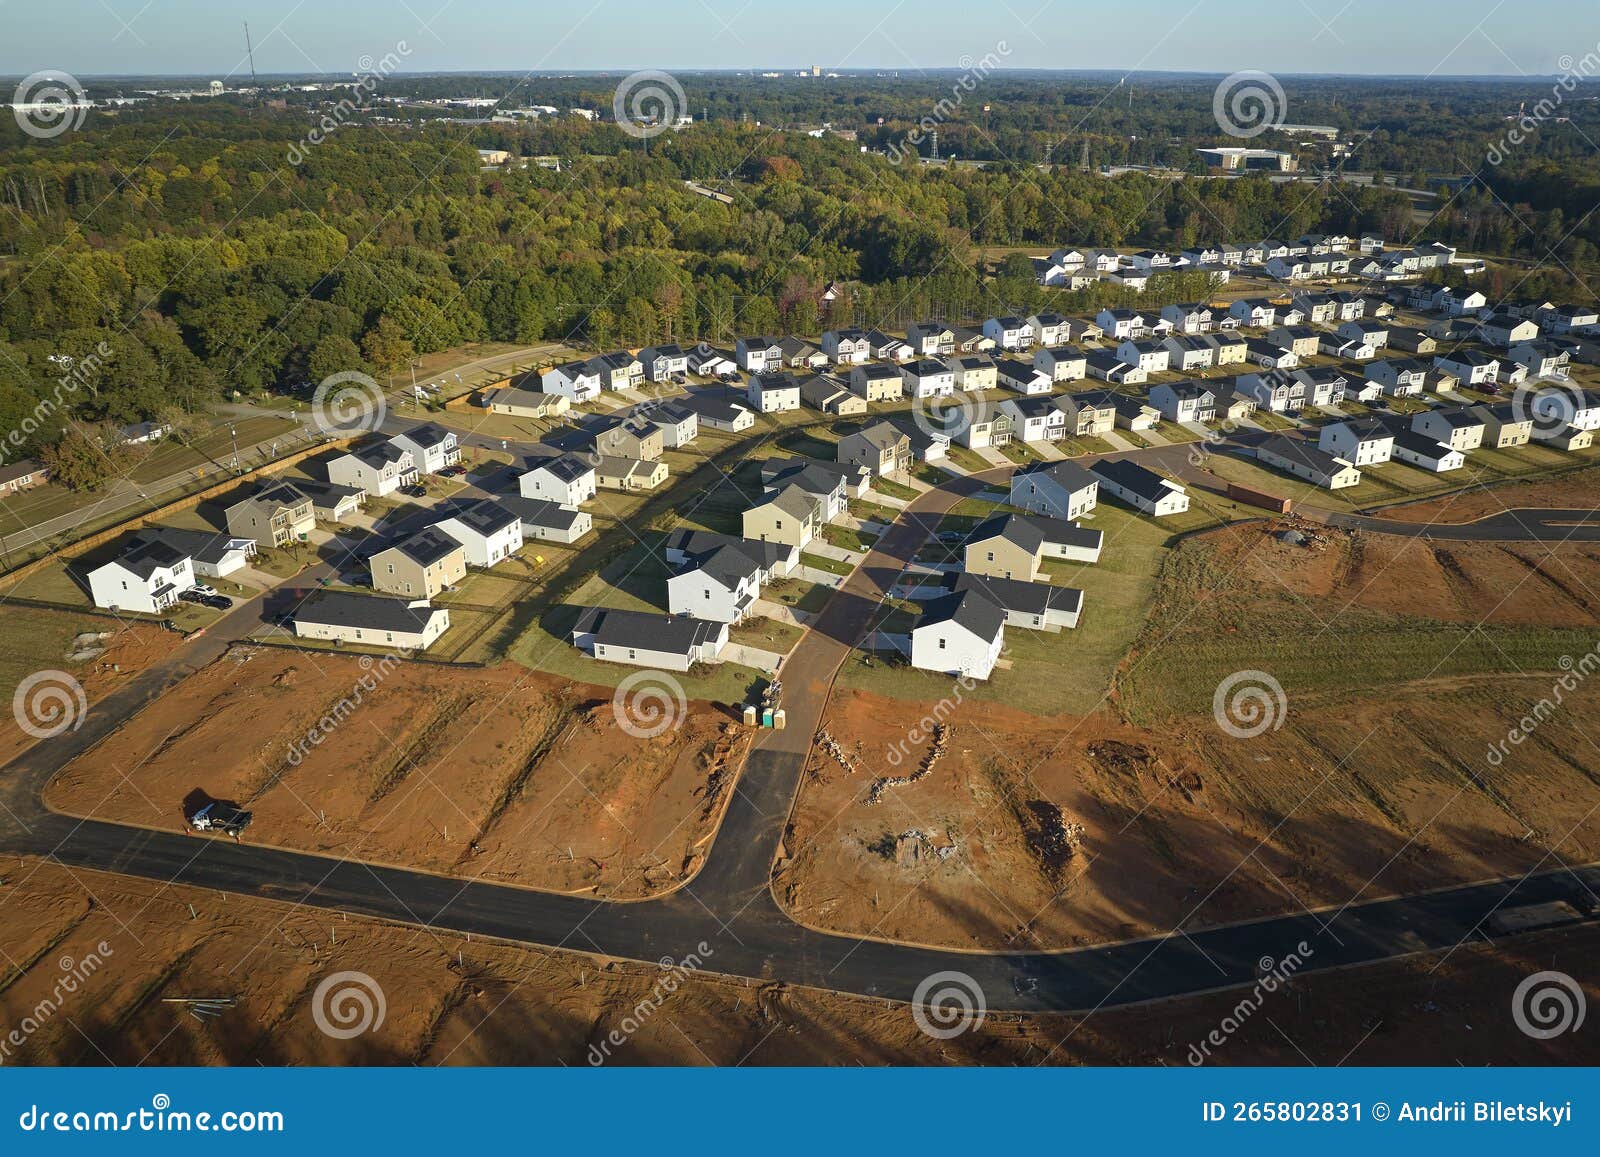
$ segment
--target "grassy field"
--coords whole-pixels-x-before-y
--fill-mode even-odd
[[[13,690],[24,678],[43,670],[71,670],[84,664],[70,664],[67,660],[73,638],[80,633],[119,630],[119,624],[113,619],[104,616],[74,614],[29,607],[10,605],[5,610],[6,646],[0,649],[0,687]]]
[[[1235,671],[1268,671],[1292,697],[1347,692],[1365,695],[1410,681],[1550,668],[1552,657],[1592,647],[1592,630],[1470,624],[1383,613],[1355,606],[1342,607],[1335,625],[1319,638],[1321,612],[1284,586],[1243,580],[1235,568],[1221,566],[1209,544],[1197,539],[1170,555],[1162,572],[1159,593],[1118,682],[1123,711],[1136,723],[1152,726],[1174,717],[1209,712],[1218,683]]]

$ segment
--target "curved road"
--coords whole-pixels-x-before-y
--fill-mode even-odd
[[[809,746],[837,668],[868,629],[881,599],[951,505],[1010,473],[1002,469],[951,482],[916,498],[830,600],[783,670],[790,728],[758,738],[703,869],[691,883],[663,900],[617,904],[281,850],[72,818],[47,811],[39,795],[54,772],[188,673],[220,657],[231,641],[226,630],[191,643],[184,658],[154,667],[97,705],[77,731],[37,744],[9,766],[0,788],[0,850],[52,858],[65,864],[525,942],[648,961],[699,952],[710,971],[901,1000],[917,998],[921,982],[940,971],[959,970],[978,983],[991,1010],[1083,1010],[1177,996],[1254,982],[1262,959],[1280,960],[1303,940],[1314,950],[1304,970],[1356,965],[1414,952],[1448,949],[1481,932],[1484,919],[1500,907],[1564,900],[1593,918],[1590,896],[1600,891],[1600,865],[1210,929],[1184,926],[1169,935],[1071,951],[979,953],[912,947],[819,932],[796,925],[778,906],[769,886]]]

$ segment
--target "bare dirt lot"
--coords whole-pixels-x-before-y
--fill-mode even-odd
[[[1115,714],[1036,716],[968,699],[920,721],[897,703],[862,692],[837,693],[823,724],[846,758],[814,750],[779,879],[781,898],[804,923],[854,934],[963,947],[1067,946],[1231,921],[1600,859],[1600,747],[1590,739],[1600,679],[1556,686],[1595,645],[1596,610],[1586,588],[1600,589],[1600,558],[1591,548],[1446,544],[1449,549],[1386,535],[1333,535],[1318,549],[1284,546],[1257,523],[1186,540],[1163,574],[1150,624],[1119,672]],[[1264,732],[1243,739],[1224,731],[1211,712],[1218,684],[1236,672],[1262,672],[1283,688]],[[874,778],[908,775],[933,748],[933,721],[948,723],[945,750],[925,779],[871,795]],[[1513,726],[1527,736],[1505,747]]]
[[[150,624],[121,622],[107,617],[8,604],[4,610],[4,646],[0,650],[0,689],[9,703],[24,680],[46,672],[63,672],[79,684],[89,708],[138,672],[168,657],[182,641],[181,636]],[[0,714],[0,762],[7,761],[36,740],[22,731],[16,712]],[[36,726],[53,727],[57,719],[44,713],[69,702],[66,698],[51,703],[47,688],[67,686],[61,680],[49,678],[35,686],[45,689],[46,698],[36,700],[33,709],[23,706],[23,716]]]
[[[1078,1016],[990,1014],[975,1028],[947,1041],[921,1034],[907,1006],[715,975],[716,958],[669,986],[657,967],[488,942],[258,900],[7,859],[0,908],[11,963],[0,974],[0,1016],[26,1031],[21,1046],[8,1046],[5,1064],[166,1065],[217,1064],[625,1064],[738,1065],[951,1064],[1188,1064],[1195,1046],[1235,1008],[1240,990]],[[1532,970],[1563,967],[1582,978],[1600,945],[1600,928],[1586,927],[1458,948],[1446,958],[1420,957],[1350,972],[1300,975],[1211,1053],[1211,1064],[1594,1064],[1600,1057],[1595,1034],[1581,1031],[1538,1042],[1517,1031],[1509,1014],[1512,989]],[[364,972],[384,995],[383,1021],[348,1039],[335,1039],[317,1027],[317,986],[339,970]],[[228,996],[236,1002],[215,1018],[199,1018],[171,999]],[[58,988],[65,973],[81,977],[65,995]],[[608,1045],[609,1033],[627,1028],[623,1045]]]
[[[474,670],[258,648],[240,648],[191,677],[63,771],[46,790],[48,804],[67,813],[180,831],[188,814],[208,799],[231,800],[255,812],[248,841],[563,891],[587,890],[624,899],[652,894],[693,873],[744,753],[745,740],[709,704],[689,703],[682,726],[643,740],[623,732],[611,705],[612,691],[515,669]]]
[[[1379,517],[1408,521],[1453,524],[1471,522],[1487,516],[1523,508],[1594,508],[1600,505],[1600,468],[1578,471],[1549,479],[1470,489],[1457,494],[1415,503],[1386,508],[1373,512]]]

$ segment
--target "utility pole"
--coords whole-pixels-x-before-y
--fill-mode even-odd
[[[247,21],[244,21],[244,29],[247,45],[247,53],[251,74],[253,88],[259,87],[255,68],[253,60],[253,47]]]

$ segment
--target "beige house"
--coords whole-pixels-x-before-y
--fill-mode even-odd
[[[307,537],[315,526],[315,514],[312,499],[289,482],[268,482],[260,485],[247,496],[226,509],[224,517],[229,534],[238,538],[248,538],[262,545],[277,548]]]
[[[963,568],[967,573],[1021,581],[1033,581],[1038,578],[1041,559],[1038,542],[1015,532],[1016,528],[1002,524],[991,527],[980,526],[974,537],[965,547]]]
[[[1112,431],[1116,421],[1116,407],[1114,403],[1100,395],[1094,396],[1067,394],[1056,399],[1057,405],[1067,416],[1067,430],[1075,436],[1096,436]]]
[[[571,409],[571,400],[565,396],[509,386],[487,390],[482,397],[483,406],[492,413],[525,418],[554,418],[565,414]]]
[[[669,471],[667,464],[659,460],[651,461],[602,453],[595,462],[596,482],[599,488],[629,492],[654,490],[666,481]]]
[[[743,538],[766,542],[780,543],[802,548],[815,536],[824,521],[822,508],[818,500],[796,485],[787,485],[771,494],[760,503],[744,512],[742,522]]]
[[[855,433],[842,437],[837,446],[837,459],[840,463],[865,467],[877,478],[909,470],[912,460],[912,450],[909,436],[888,422],[879,421]]]
[[[956,388],[963,391],[983,391],[998,388],[998,370],[993,360],[984,354],[968,354],[946,358],[946,364],[952,371]]]
[[[901,400],[904,392],[903,380],[898,368],[889,364],[875,363],[853,367],[849,381],[851,390],[870,403]]]
[[[438,528],[430,527],[372,556],[370,563],[372,583],[375,590],[406,597],[413,600],[431,599],[447,588],[462,581],[467,573],[465,550],[462,545]]]
[[[595,436],[595,450],[601,454],[652,462],[661,458],[665,448],[664,431],[652,422],[624,422],[604,429]]]

